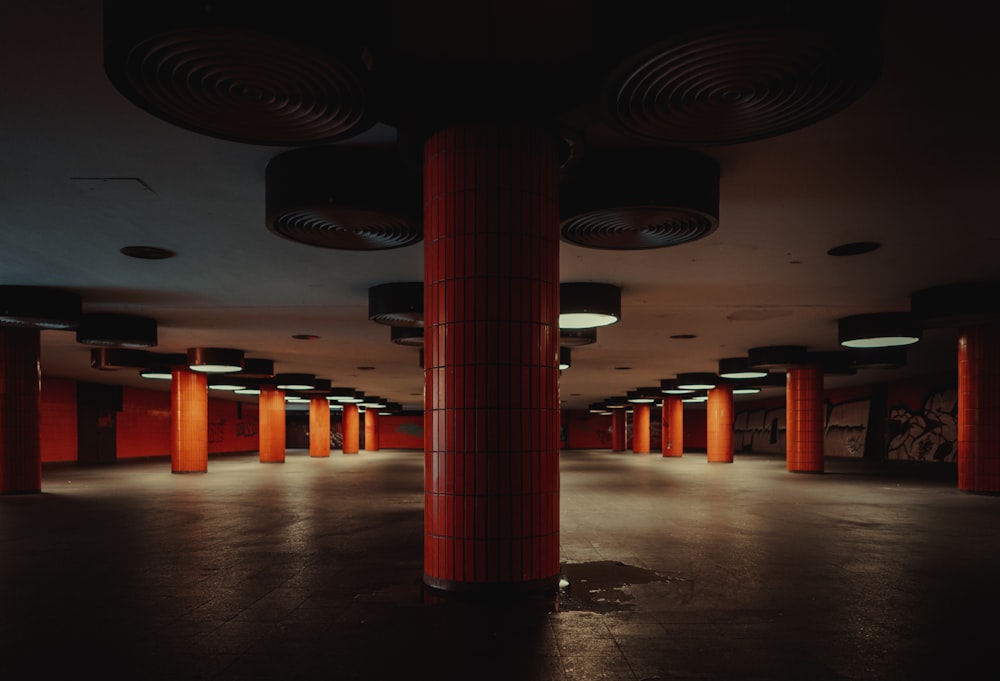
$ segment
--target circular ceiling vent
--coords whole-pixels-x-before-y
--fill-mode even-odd
[[[669,247],[700,239],[712,233],[718,227],[719,197],[719,166],[714,160],[687,150],[667,148],[627,148],[588,153],[567,170],[560,188],[561,236],[564,241],[585,247],[613,250],[636,250]]]
[[[104,68],[112,84],[127,99],[154,116],[185,129],[223,139],[258,144],[288,146],[345,139],[368,129],[375,123],[365,90],[367,73],[363,63],[363,45],[358,43],[364,24],[342,15],[334,21],[297,12],[268,12],[252,3],[223,2],[175,2],[137,3],[125,1],[104,3]]]
[[[837,3],[825,11],[809,3],[797,9],[788,3],[776,3],[773,10],[743,8],[723,2],[724,12],[710,3],[701,16],[677,16],[665,25],[674,26],[674,34],[622,59],[613,71],[606,90],[607,113],[614,124],[628,134],[644,139],[679,144],[733,144],[768,138],[808,126],[834,114],[859,98],[875,82],[882,65],[880,3]]]
[[[340,146],[299,148],[279,155],[269,162],[266,169],[266,221],[268,229],[278,236],[312,246],[348,250],[382,250],[406,246],[422,240],[421,203],[421,180],[414,168],[406,164],[393,148],[357,148]]]

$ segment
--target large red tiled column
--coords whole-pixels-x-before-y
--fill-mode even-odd
[[[625,408],[612,409],[612,452],[625,451],[627,444],[627,436],[626,432],[627,426],[627,417]]]
[[[559,413],[558,380],[559,247],[557,147],[553,136],[530,128],[467,125],[445,129],[430,136],[424,145],[425,305],[425,396],[429,427],[425,433],[425,534],[424,583],[442,593],[492,597],[498,595],[555,596],[559,571]]]
[[[786,466],[788,471],[822,473],[824,469],[824,449],[825,409],[823,397],[823,367],[818,364],[808,364],[788,368],[786,375]]]
[[[285,395],[284,391],[274,386],[267,385],[260,388],[258,413],[259,423],[259,461],[263,463],[284,463],[286,456],[286,414]]]
[[[40,332],[37,328],[0,327],[0,494],[36,493],[41,491],[40,414]]]
[[[734,433],[733,428],[734,420],[733,389],[731,385],[721,384],[708,391],[707,412],[707,462],[715,462],[732,463],[734,458]]]
[[[661,419],[662,435],[661,440],[662,456],[667,457],[681,457],[683,453],[683,402],[679,397],[671,396],[664,396],[663,401]]]
[[[360,443],[360,416],[357,404],[349,403],[345,403],[343,407],[342,418],[342,427],[343,431],[342,446],[342,454],[355,454],[359,453]]]
[[[958,475],[958,488],[963,491],[982,493],[1000,493],[1000,324],[992,323],[964,328],[960,332],[958,346],[958,447],[957,451]]]
[[[207,471],[208,451],[208,386],[207,375],[191,370],[184,366],[173,366],[171,373],[171,467],[173,473],[202,473]]]
[[[379,415],[377,409],[369,408],[365,410],[364,423],[364,435],[365,451],[379,451],[380,447],[379,440]]]
[[[329,457],[331,452],[330,441],[330,411],[329,402],[325,396],[311,396],[309,413],[310,427],[309,432],[310,456],[319,458]]]
[[[650,449],[650,404],[636,404],[633,409],[633,453],[649,453]]]

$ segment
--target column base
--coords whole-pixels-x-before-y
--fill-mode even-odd
[[[425,574],[423,580],[425,604],[466,604],[480,606],[490,606],[542,608],[549,610],[556,609],[558,604],[559,576],[526,582],[504,583],[477,583],[459,582],[434,578]]]

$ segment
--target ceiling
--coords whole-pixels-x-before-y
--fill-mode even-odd
[[[608,251],[561,243],[560,280],[615,283],[622,289],[622,320],[598,331],[596,343],[573,350],[573,366],[561,374],[563,406],[577,408],[687,371],[716,371],[718,359],[745,355],[750,347],[793,344],[813,350],[837,350],[837,319],[860,313],[909,310],[911,293],[926,287],[996,278],[1000,267],[1000,235],[996,219],[1000,139],[997,123],[999,49],[987,3],[953,2],[947,4],[894,0],[886,3],[882,68],[874,84],[853,104],[809,126],[765,139],[699,148],[720,164],[718,228],[702,239],[666,248]],[[41,0],[0,5],[0,140],[0,283],[66,288],[82,296],[85,312],[119,312],[151,316],[159,322],[158,353],[203,346],[241,348],[247,356],[273,359],[278,372],[306,372],[419,409],[424,381],[417,350],[390,343],[390,328],[368,320],[368,288],[383,283],[423,280],[423,244],[387,250],[351,251],[309,246],[278,237],[265,224],[265,167],[274,156],[293,148],[225,140],[173,125],[135,106],[112,85],[102,65],[102,4],[90,1]],[[139,378],[135,370],[98,371],[90,367],[90,347],[77,343],[73,331],[42,331],[42,370],[45,375],[166,390],[169,386]],[[931,328],[909,352],[906,368],[827,377],[830,388],[955,370],[955,331]],[[428,2],[422,8],[452,11],[453,21],[415,21],[409,41],[464,50],[461,3]],[[337,144],[363,147],[394,144],[397,130],[383,121]],[[126,258],[119,249],[132,245],[158,246],[177,252],[170,260]],[[620,136],[600,120],[583,125],[580,138],[615,145]],[[830,247],[858,241],[879,242],[879,250],[852,257],[830,257]]]

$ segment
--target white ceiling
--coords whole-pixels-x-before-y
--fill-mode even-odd
[[[671,248],[642,251],[601,251],[562,244],[560,280],[614,282],[623,290],[622,322],[599,330],[597,344],[577,349],[561,383],[562,399],[575,408],[687,371],[715,371],[719,358],[744,355],[750,347],[795,344],[814,350],[837,350],[837,318],[858,313],[909,309],[910,295],[923,287],[997,277],[1000,270],[1000,238],[996,218],[998,187],[998,44],[987,2],[888,2],[883,74],[858,102],[818,124],[776,138],[706,150],[722,167],[719,229],[702,240]],[[241,347],[248,356],[274,359],[278,371],[305,371],[419,409],[423,379],[416,350],[390,344],[388,327],[367,320],[368,289],[379,283],[422,280],[423,245],[362,253],[310,247],[275,237],[264,224],[264,170],[269,159],[287,149],[219,140],[175,127],[137,108],[112,87],[102,68],[102,23],[100,2],[42,0],[0,5],[0,283],[62,287],[81,294],[85,311],[130,312],[159,320],[159,352],[181,352],[192,346]],[[90,352],[71,332],[43,331],[42,367],[46,375],[164,389],[130,371],[100,372],[90,368]],[[879,381],[923,373],[954,371],[955,334],[935,329],[910,351],[908,368],[827,379],[828,386]],[[118,249],[135,244],[169,247],[179,256],[158,262],[126,258]],[[878,241],[882,249],[860,256],[834,259],[826,250],[852,241]],[[394,139],[394,130],[380,124],[348,143],[383,143]],[[292,334],[317,334],[317,341],[293,340]],[[670,340],[673,334],[696,334],[695,340]]]

